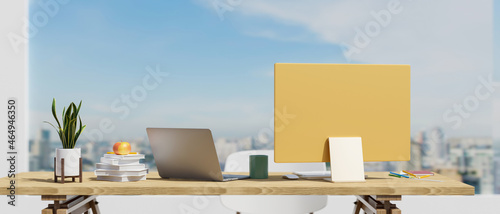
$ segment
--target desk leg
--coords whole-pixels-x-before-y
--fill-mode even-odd
[[[95,214],[101,214],[99,209],[97,201],[95,199],[89,202],[90,204],[91,210],[92,208],[92,213]]]
[[[42,210],[42,214],[88,214],[91,209],[93,214],[100,214],[100,209],[99,211],[98,203],[96,200],[97,196],[70,196],[58,195],[54,196],[48,195],[42,195],[42,201],[54,201],[54,203],[48,205],[48,207]]]
[[[356,196],[357,200],[356,200],[354,209],[352,214],[359,214],[362,208],[365,213],[372,214],[401,214],[401,209],[397,208],[395,204],[391,203],[391,201],[400,201],[402,197],[399,195],[394,196],[384,195],[359,195],[361,196]]]

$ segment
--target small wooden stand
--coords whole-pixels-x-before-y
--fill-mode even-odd
[[[75,182],[75,178],[78,177],[81,184],[82,180],[82,159],[80,156],[79,161],[79,175],[75,176],[65,176],[64,173],[64,158],[61,158],[61,176],[57,176],[56,171],[57,167],[56,162],[56,157],[54,157],[54,182],[58,183],[58,177],[62,178],[61,179],[61,183],[63,183],[64,185],[65,179],[69,177],[72,178],[72,182]]]
[[[401,209],[397,208],[395,204],[391,203],[391,201],[401,201],[402,196],[400,195],[359,195],[355,197],[357,198],[353,212],[353,214],[359,214],[362,208],[364,211],[364,213],[373,214],[401,214]]]

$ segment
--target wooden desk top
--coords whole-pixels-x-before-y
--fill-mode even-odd
[[[365,183],[334,183],[321,180],[285,180],[280,176],[286,173],[271,173],[269,179],[261,180],[251,179],[223,182],[175,180],[160,178],[157,172],[149,172],[146,181],[130,182],[119,182],[97,181],[93,172],[83,172],[83,183],[76,183],[68,182],[64,184],[53,182],[53,172],[24,172],[16,175],[16,195],[23,195],[474,195],[474,187],[437,174],[428,178],[445,181],[443,182],[435,182],[398,178],[388,176],[388,172],[365,172],[369,177]],[[9,178],[0,178],[0,195],[8,195]]]

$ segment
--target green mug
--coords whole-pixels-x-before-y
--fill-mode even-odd
[[[255,179],[267,179],[268,177],[268,156],[266,155],[250,155],[249,157],[250,177],[250,178]]]

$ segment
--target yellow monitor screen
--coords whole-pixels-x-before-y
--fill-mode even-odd
[[[328,137],[361,137],[362,141],[364,161],[410,161],[410,65],[331,64],[310,64],[276,63],[275,68],[275,162],[281,163],[308,162],[329,162]]]

